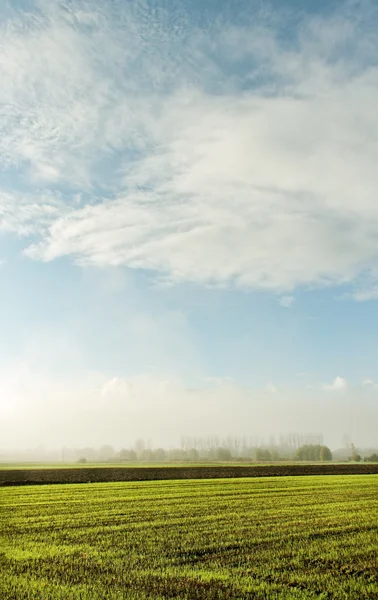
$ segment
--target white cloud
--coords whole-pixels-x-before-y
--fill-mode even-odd
[[[362,384],[363,386],[369,389],[378,389],[378,383],[373,380],[369,378],[367,379],[365,379]]]
[[[124,383],[120,378],[114,377],[104,383],[101,389],[101,396],[105,397],[109,394],[116,393],[120,391],[124,388]]]
[[[348,384],[347,380],[341,377],[337,376],[333,381],[332,383],[324,386],[324,390],[325,389],[329,391],[336,391],[334,392],[346,390],[348,388]]]
[[[373,60],[378,48],[378,35],[369,25],[378,20],[374,10],[364,5],[358,19],[351,18],[346,3],[331,17],[308,18],[298,28],[291,47],[280,42],[273,25],[247,19],[244,27],[227,26],[221,20],[204,31],[191,24],[189,14],[177,12],[179,26],[162,11],[157,21],[139,5],[79,2],[65,8],[57,2],[40,2],[37,15],[18,12],[1,28],[3,44],[0,53],[0,164],[17,169],[34,185],[85,189],[90,196],[81,205],[49,216],[49,229],[33,226],[40,236],[27,250],[28,256],[45,261],[69,255],[79,264],[109,265],[152,270],[170,282],[193,281],[198,283],[270,289],[281,293],[301,285],[326,285],[353,282],[364,272],[376,277],[378,209],[376,201],[378,148],[378,120],[371,106],[378,104],[378,69]],[[41,217],[36,209],[33,219],[37,224]],[[25,231],[22,223],[12,229]]]
[[[268,393],[274,394],[277,393],[278,390],[276,386],[271,383],[270,383],[265,387],[265,391]]]
[[[60,195],[52,192],[43,192],[39,194],[2,191],[0,190],[0,231],[9,232],[22,236],[29,236],[35,234],[46,234],[48,230],[49,225],[69,210],[69,205],[68,201],[64,202]]]
[[[290,308],[294,305],[295,301],[295,298],[292,296],[284,295],[286,296],[282,296],[279,300],[279,304],[283,307],[286,308]]]
[[[360,290],[356,290],[352,295],[355,301],[362,302],[373,300],[377,300],[378,298],[378,287],[374,287],[370,289]]]

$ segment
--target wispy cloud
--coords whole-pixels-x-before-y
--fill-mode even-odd
[[[265,387],[265,391],[268,393],[273,394],[277,393],[278,389],[277,388],[274,384],[270,383]]]
[[[369,378],[363,381],[362,385],[368,389],[371,389],[378,390],[378,383],[373,380]]]
[[[353,291],[352,295],[353,299],[359,302],[364,302],[378,299],[378,288],[374,286],[373,288]]]
[[[295,299],[294,297],[289,295],[284,295],[286,296],[282,296],[279,300],[279,304],[283,307],[286,308],[290,308],[294,305],[295,301]]]
[[[66,197],[65,201],[59,194],[48,191],[43,191],[39,194],[4,191],[0,191],[0,231],[9,232],[22,236],[41,235],[47,235],[49,226],[56,220],[70,210],[70,203]]]
[[[171,282],[190,281],[209,284],[269,289],[282,293],[302,285],[326,285],[352,282],[364,272],[376,277],[378,209],[376,204],[378,146],[378,121],[372,107],[378,103],[377,32],[378,15],[371,3],[361,4],[358,18],[352,18],[348,3],[341,3],[332,16],[302,18],[291,41],[281,39],[290,18],[282,16],[278,28],[271,16],[245,15],[244,25],[222,21],[201,24],[180,5],[171,13],[152,3],[63,3],[40,1],[30,13],[15,9],[1,27],[0,70],[0,164],[17,170],[30,184],[36,199],[42,190],[85,191],[89,196],[78,206],[61,207],[58,213],[50,214],[48,228],[34,225],[38,237],[25,252],[35,259],[46,261],[69,255],[79,264],[122,265],[135,269],[149,269]],[[25,232],[22,218],[11,229]],[[30,198],[30,211],[40,201]],[[37,211],[33,220],[46,222]],[[15,195],[15,207],[23,203]]]
[[[338,376],[333,380],[334,381],[330,384],[324,385],[324,389],[330,391],[337,392],[346,390],[348,387],[348,383],[346,379],[342,377]]]

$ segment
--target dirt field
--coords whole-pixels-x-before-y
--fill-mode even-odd
[[[285,476],[328,475],[378,474],[378,464],[340,464],[321,464],[260,465],[252,466],[199,466],[133,467],[86,467],[31,469],[9,469],[0,470],[0,486],[78,483],[166,480],[231,478]]]

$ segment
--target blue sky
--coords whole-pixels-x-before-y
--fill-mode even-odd
[[[377,120],[378,82],[378,10],[375,2],[219,2],[163,1],[107,2],[34,0],[3,3],[0,9],[0,270],[0,360],[1,446],[45,444],[129,444],[140,435],[173,443],[182,434],[205,433],[266,435],[292,431],[324,434],[330,445],[338,445],[346,434],[360,444],[378,444],[373,424],[378,415],[377,318],[378,281]]]

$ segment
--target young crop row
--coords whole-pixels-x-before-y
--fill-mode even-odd
[[[0,597],[5,600],[27,599],[40,600],[160,599],[167,598],[210,599],[313,599],[317,598],[359,600],[378,598],[378,540],[377,531],[378,503],[378,475],[369,476],[243,479],[234,480],[168,481],[6,488],[1,491],[2,507],[0,558],[1,572]]]

